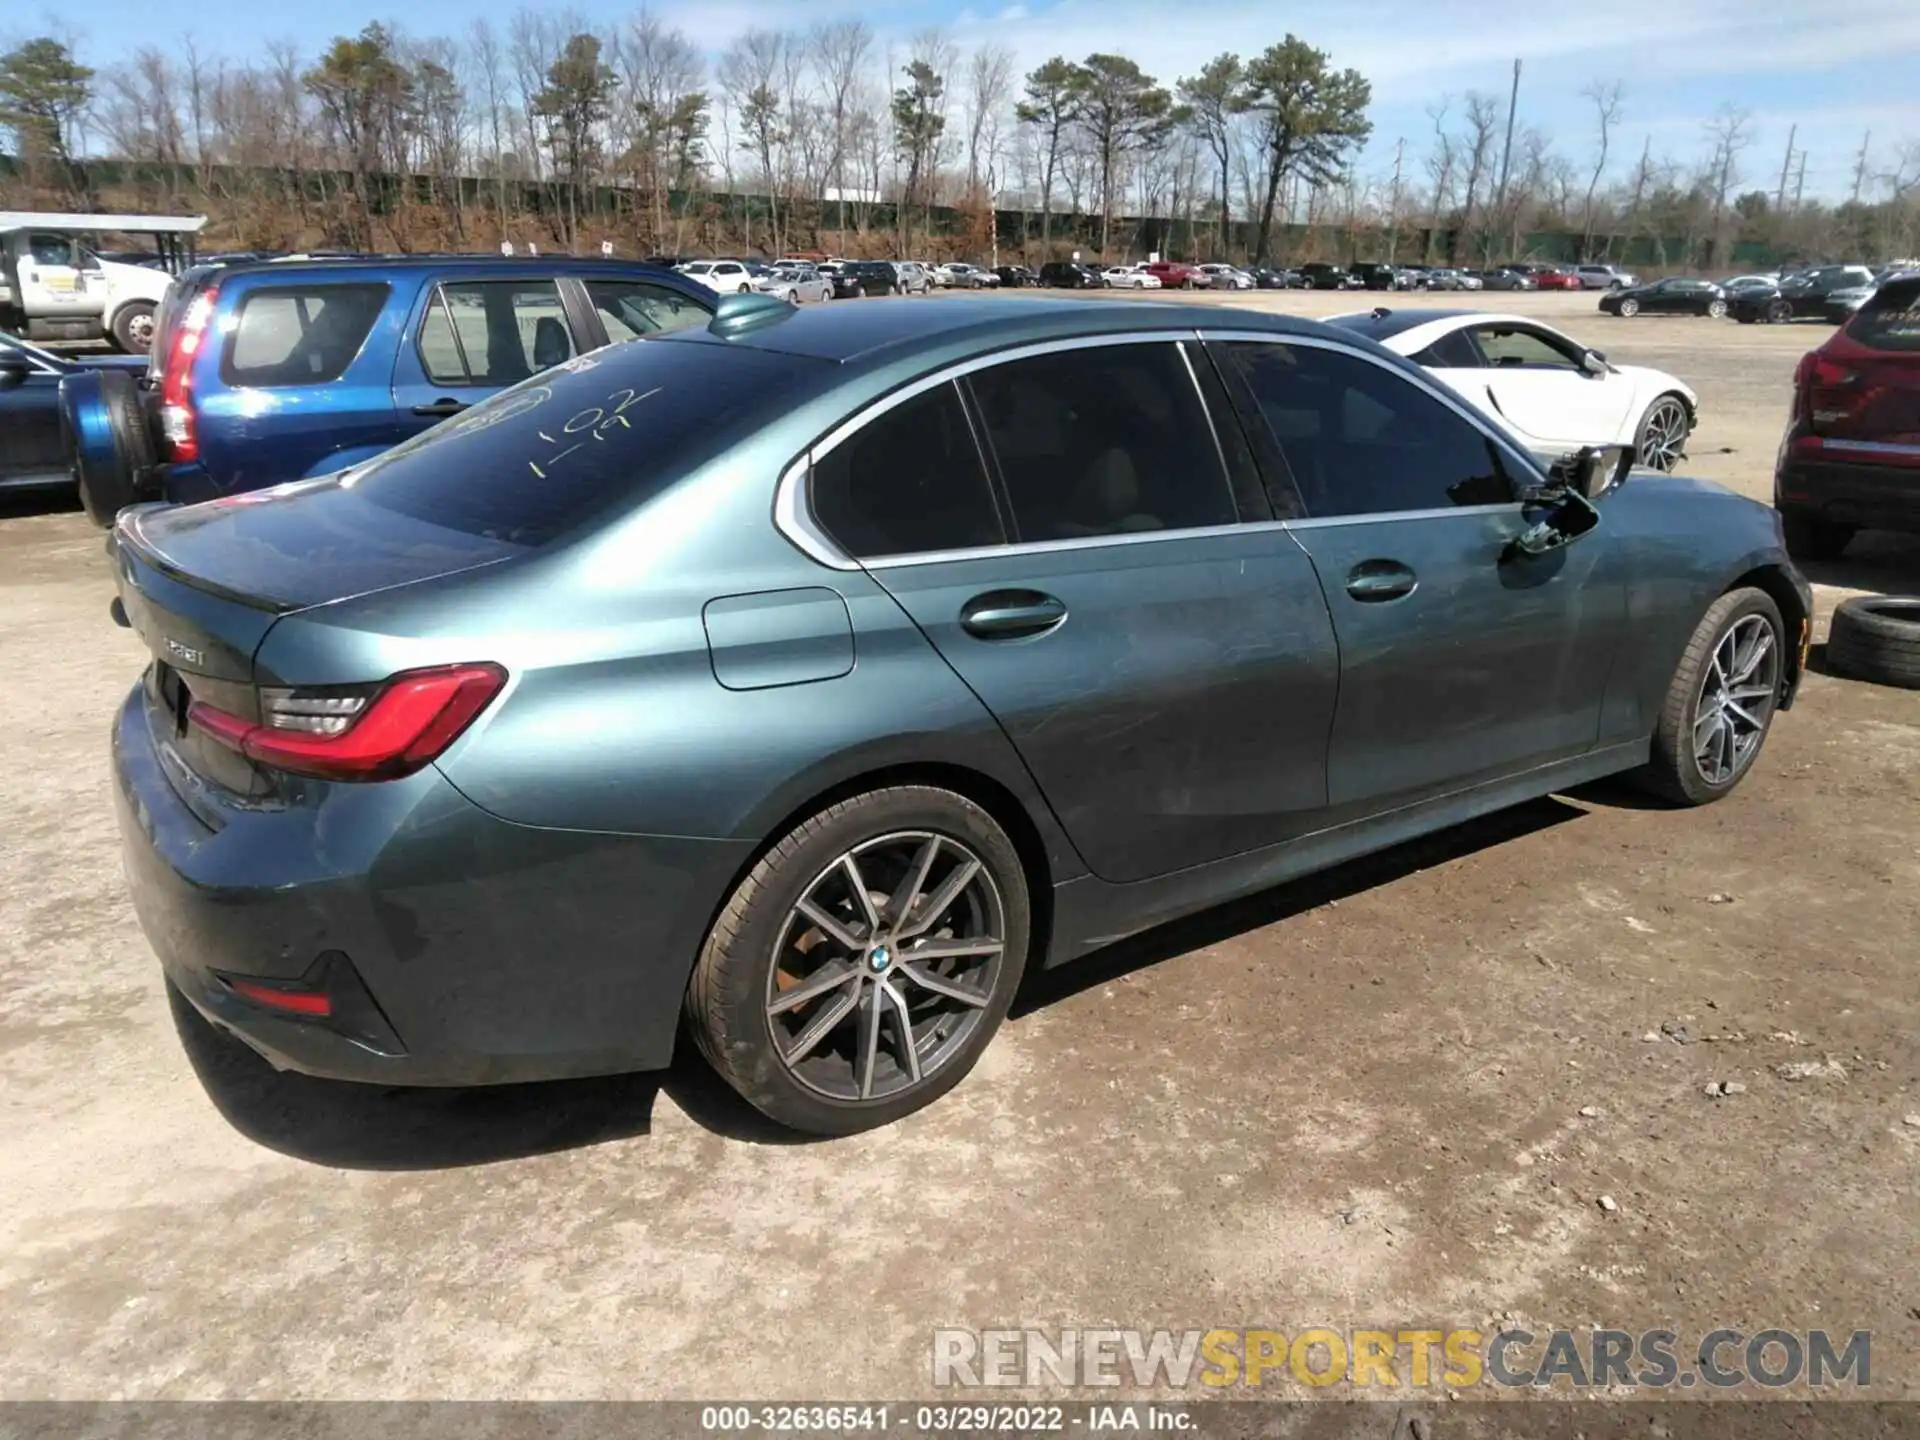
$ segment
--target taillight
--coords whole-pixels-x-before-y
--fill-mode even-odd
[[[1816,433],[1825,426],[1845,420],[1856,414],[1870,400],[1871,390],[1859,384],[1862,375],[1816,350],[1804,356],[1795,374],[1795,387],[1802,417]]]
[[[199,459],[196,423],[191,398],[191,372],[193,363],[207,335],[218,291],[217,285],[195,295],[175,327],[162,374],[159,414],[161,434],[169,459],[180,463]]]
[[[340,781],[378,781],[410,775],[436,759],[492,701],[507,681],[506,670],[490,662],[405,671],[376,686],[262,690],[262,721],[253,722],[195,701],[187,717],[206,734],[264,766],[295,774]]]

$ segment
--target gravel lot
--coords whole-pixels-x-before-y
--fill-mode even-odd
[[[928,1392],[931,1329],[960,1326],[1527,1325],[1872,1329],[1875,1396],[1919,1396],[1920,1147],[1920,695],[1813,675],[1747,784],[1726,804],[1677,814],[1610,787],[1542,801],[1138,939],[1060,974],[1030,996],[970,1080],[939,1106],[887,1131],[831,1144],[783,1144],[688,1060],[669,1074],[464,1093],[380,1092],[275,1074],[249,1053],[173,1017],[122,888],[106,766],[108,719],[143,662],[135,640],[109,623],[101,538],[76,510],[14,502],[0,513],[0,735],[0,1107],[0,1398],[902,1396]],[[1702,395],[1694,470],[1764,499],[1796,357],[1825,330],[1594,315],[1591,296],[1488,296],[1470,302],[1547,315],[1618,360],[1670,368]],[[1920,544],[1875,537],[1844,564],[1817,569],[1822,617],[1847,590],[1920,591]],[[1311,314],[1423,297],[1235,296],[1239,303]],[[1823,1076],[1790,1083],[1775,1066],[1832,1059]]]

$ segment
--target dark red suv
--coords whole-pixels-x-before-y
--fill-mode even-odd
[[[1141,268],[1159,279],[1163,288],[1193,288],[1210,286],[1211,279],[1191,265],[1181,262],[1169,260],[1159,260],[1147,264]]]
[[[1793,413],[1776,464],[1775,497],[1790,554],[1807,560],[1836,558],[1860,528],[1876,528],[1920,533],[1920,272],[1908,272],[1883,283],[1845,325],[1817,349],[1804,356],[1796,369]]]

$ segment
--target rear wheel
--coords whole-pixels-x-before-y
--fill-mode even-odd
[[[1781,510],[1781,519],[1785,545],[1789,555],[1796,559],[1822,561],[1838,559],[1856,534],[1856,527],[1829,521],[1802,510]]]
[[[152,342],[154,325],[155,307],[151,302],[133,301],[124,305],[113,315],[110,331],[116,344],[124,353],[135,355],[147,352]]]
[[[1728,592],[1713,604],[1699,622],[1676,670],[1654,734],[1649,764],[1636,777],[1650,790],[1681,805],[1702,805],[1730,793],[1753,765],[1768,734],[1777,701],[1784,660],[1784,627],[1776,604],[1763,590],[1747,587]]]
[[[830,806],[783,836],[736,887],[703,946],[689,988],[686,1007],[697,1042],[716,1071],[755,1107],[780,1123],[815,1134],[848,1134],[894,1121],[940,1098],[970,1070],[1006,1015],[1025,966],[1030,914],[1026,878],[1011,840],[987,812],[958,794],[930,786],[901,786],[865,793]]]
[[[1725,300],[1716,299],[1709,302],[1706,308],[1706,315],[1710,318],[1717,319],[1724,319],[1727,313],[1727,306]]]
[[[1650,405],[1641,422],[1636,439],[1636,459],[1639,464],[1664,472],[1672,472],[1684,458],[1691,427],[1691,418],[1686,405],[1677,395],[1667,394],[1659,397]]]
[[[1766,321],[1771,324],[1786,323],[1792,319],[1792,309],[1790,303],[1781,298],[1776,298],[1768,302],[1766,309]]]

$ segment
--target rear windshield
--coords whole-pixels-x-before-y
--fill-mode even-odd
[[[393,512],[492,539],[530,546],[542,545],[616,504],[647,498],[789,408],[812,376],[832,369],[823,362],[721,344],[642,339],[586,354],[502,392],[392,450],[342,482],[364,500]]]
[[[382,283],[309,283],[253,289],[242,296],[222,361],[221,378],[230,385],[267,387],[323,384],[338,379],[356,356],[384,306],[389,287]]]
[[[1883,350],[1920,351],[1920,276],[1883,283],[1847,324],[1846,333],[1859,343]]]

